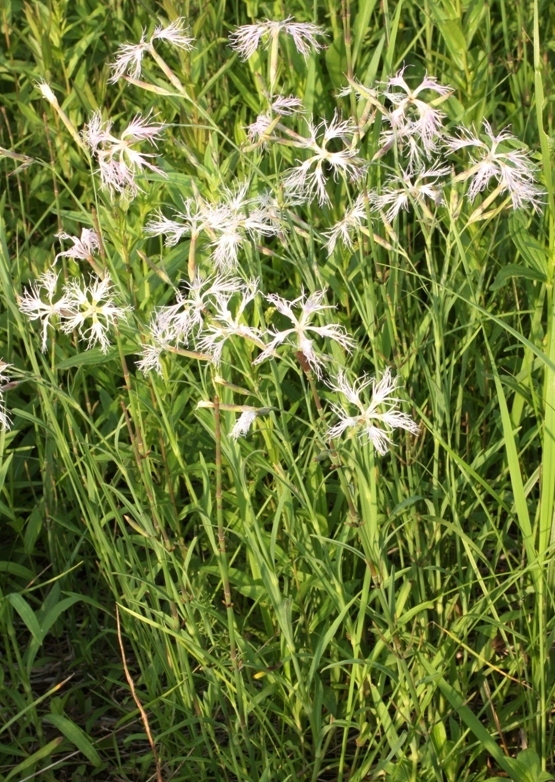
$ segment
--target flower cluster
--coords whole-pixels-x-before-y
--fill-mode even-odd
[[[286,38],[304,58],[321,49],[325,31],[314,23],[300,23],[289,17],[279,21],[266,20],[237,28],[230,36],[230,45],[244,61],[267,50],[267,69],[257,69],[257,85],[264,100],[262,110],[246,128],[247,141],[241,155],[268,151],[271,144],[287,150],[288,167],[274,181],[264,168],[252,167],[251,180],[217,181],[206,178],[202,194],[196,179],[179,209],[152,214],[145,227],[147,236],[163,236],[166,246],[186,245],[189,281],[175,291],[174,303],[158,308],[141,337],[142,347],[138,368],[163,374],[165,352],[210,362],[216,369],[225,365],[240,340],[254,367],[289,353],[312,384],[326,377],[329,389],[345,401],[330,405],[338,420],[326,432],[330,440],[354,430],[384,455],[398,427],[416,435],[417,423],[398,409],[397,382],[388,368],[379,379],[364,376],[351,384],[346,370],[334,371],[329,347],[351,353],[356,343],[340,323],[333,322],[325,290],[303,291],[291,301],[276,293],[263,294],[261,279],[245,280],[240,273],[240,257],[250,245],[277,238],[285,244],[292,229],[305,236],[309,227],[332,256],[341,244],[354,251],[358,234],[369,234],[368,221],[381,220],[389,237],[397,235],[392,225],[413,208],[427,226],[434,226],[449,187],[465,188],[470,203],[482,196],[481,203],[469,219],[483,219],[490,204],[501,194],[515,208],[541,206],[543,194],[536,182],[536,169],[528,153],[506,129],[496,135],[487,121],[480,133],[461,126],[454,137],[449,133],[444,105],[453,91],[427,72],[419,81],[406,66],[380,84],[365,85],[350,76],[341,97],[354,93],[360,104],[352,118],[335,111],[331,119],[307,116],[302,97],[279,93],[279,49]],[[29,319],[40,323],[42,349],[46,349],[49,328],[57,327],[107,351],[110,332],[129,310],[117,302],[110,277],[99,272],[86,283],[80,278],[65,283],[58,295],[58,275],[49,270],[23,293],[19,306]],[[144,173],[165,174],[155,163],[155,152],[142,150],[142,144],[156,149],[165,126],[149,116],[136,116],[117,136],[112,123],[96,111],[80,136],[97,162],[101,186],[113,197],[133,198],[140,190],[138,177]],[[189,94],[160,56],[160,41],[187,52],[194,44],[181,17],[167,25],[159,24],[149,37],[144,30],[138,43],[119,46],[112,67],[111,83],[123,78],[139,83],[145,55],[150,55],[179,94]],[[339,220],[315,233],[294,208],[315,203],[322,209],[332,207],[331,188],[341,189],[344,206]],[[101,248],[98,234],[84,228],[80,237],[58,234],[72,245],[55,256],[89,262],[97,272],[94,255]],[[228,405],[221,408],[241,413],[230,435],[235,439],[246,434],[263,409],[247,405]],[[387,170],[378,189],[370,186],[367,173],[380,165]],[[38,86],[45,98],[60,109],[47,83]],[[378,120],[372,149],[369,129]],[[274,249],[256,247],[271,256]]]
[[[126,75],[138,80],[142,71],[143,56],[148,53],[155,57],[154,41],[163,41],[179,49],[187,51],[193,48],[194,38],[187,35],[184,18],[180,17],[168,25],[164,26],[160,24],[156,28],[147,42],[144,30],[139,44],[124,44],[120,46],[116,54],[116,60],[111,64],[112,75],[108,82],[114,83]]]
[[[143,117],[137,115],[118,137],[112,134],[112,121],[102,121],[100,112],[96,111],[83,132],[83,139],[90,149],[98,164],[102,187],[107,189],[111,196],[122,195],[132,199],[140,189],[136,181],[136,175],[146,169],[164,176],[164,172],[149,160],[155,156],[151,153],[139,152],[134,146],[146,141],[156,147],[165,125],[152,122],[150,115]]]
[[[164,235],[166,246],[175,246],[183,236],[188,236],[193,244],[201,234],[206,234],[212,251],[211,258],[217,270],[224,273],[230,273],[237,265],[239,252],[247,240],[273,236],[279,233],[281,226],[280,210],[274,197],[266,193],[252,197],[247,197],[249,183],[243,183],[234,190],[223,188],[223,198],[210,203],[198,194],[193,198],[183,199],[183,211],[175,211],[172,219],[160,213],[146,225],[146,231],[151,235]]]
[[[67,334],[76,331],[81,338],[86,341],[88,350],[98,344],[104,353],[110,348],[109,331],[124,317],[130,308],[119,306],[116,302],[110,277],[106,275],[102,279],[92,274],[88,283],[81,279],[73,279],[64,285],[61,296],[57,298],[58,280],[59,275],[50,270],[44,274],[24,292],[19,304],[20,309],[31,321],[40,320],[42,331],[41,347],[44,352],[47,348],[49,327],[58,326],[62,332]]]
[[[302,136],[285,126],[275,107],[260,115],[248,129],[249,139],[264,148],[271,142],[308,151],[308,155],[286,171],[282,183],[291,205],[317,200],[320,206],[332,204],[327,186],[330,178],[356,184],[364,181],[369,164],[362,156],[359,143],[378,114],[384,127],[380,135],[379,145],[371,160],[377,162],[394,149],[394,173],[387,176],[380,190],[368,190],[363,187],[338,223],[324,233],[329,254],[333,253],[339,241],[352,249],[356,232],[364,229],[368,216],[374,213],[388,226],[403,212],[415,207],[428,218],[444,201],[445,187],[469,181],[468,198],[471,202],[494,180],[496,188],[488,199],[507,192],[514,209],[529,205],[538,210],[545,194],[535,182],[536,169],[527,151],[520,147],[515,149],[516,140],[506,129],[495,136],[487,120],[483,125],[483,136],[463,127],[453,138],[444,127],[445,113],[436,106],[448,98],[453,90],[428,74],[417,84],[409,85],[406,67],[383,83],[370,88],[350,78],[348,87],[339,94],[343,96],[353,92],[365,105],[358,121],[341,118],[337,110],[331,120],[316,121],[306,118],[308,136]],[[456,173],[453,154],[469,148],[470,164],[462,171]]]
[[[230,44],[244,60],[249,59],[262,43],[267,46],[277,39],[280,34],[285,34],[291,37],[297,50],[306,58],[312,50],[319,51],[323,45],[316,39],[325,35],[325,31],[320,27],[312,23],[298,23],[293,21],[291,16],[282,21],[273,21],[269,20],[239,27],[230,37]]]
[[[304,372],[313,372],[319,379],[330,357],[314,345],[314,338],[335,342],[348,352],[355,346],[354,340],[339,323],[316,324],[315,318],[334,307],[325,303],[325,291],[317,291],[308,296],[303,293],[292,302],[272,293],[264,297],[276,311],[290,321],[291,326],[279,330],[272,328],[265,330],[249,324],[245,313],[259,292],[257,279],[245,282],[235,277],[219,276],[205,280],[198,277],[178,294],[176,304],[158,309],[151,323],[148,343],[144,345],[138,367],[144,372],[154,370],[162,374],[161,356],[165,351],[180,353],[180,346],[189,346],[193,352],[187,354],[209,361],[217,366],[221,365],[225,345],[236,337],[262,349],[252,363],[257,365],[278,355],[277,348],[288,343]],[[390,396],[396,385],[388,369],[380,382],[363,380],[356,386],[349,386],[344,374],[340,373],[331,388],[347,395],[349,401],[359,407],[360,415],[355,418],[346,416],[338,405],[331,406],[340,417],[340,422],[329,429],[328,435],[331,439],[341,434],[350,426],[364,425],[364,430],[382,455],[391,441],[389,430],[400,427],[416,434],[418,428],[409,416],[394,410],[394,406],[399,400]],[[235,439],[246,434],[261,410],[248,406],[226,406],[242,413],[230,435]],[[363,407],[359,394],[373,382],[373,397],[369,406]],[[213,407],[212,403],[201,402],[200,407]],[[380,429],[379,422],[387,428]]]
[[[161,373],[160,357],[164,350],[174,351],[181,346],[187,346],[216,365],[221,364],[224,346],[233,337],[245,339],[262,350],[252,363],[258,364],[276,355],[278,346],[291,343],[302,364],[319,376],[328,357],[314,346],[314,337],[334,341],[349,352],[354,345],[354,341],[339,323],[319,325],[313,321],[318,314],[334,308],[324,303],[325,291],[318,291],[308,296],[302,294],[291,302],[273,293],[264,297],[278,312],[291,322],[292,326],[279,331],[274,328],[265,330],[248,324],[244,313],[259,293],[258,280],[243,282],[237,278],[221,276],[204,281],[199,277],[186,288],[186,295],[179,294],[175,305],[161,308],[155,315],[151,323],[149,344],[145,345],[139,366],[144,371],[154,369]]]

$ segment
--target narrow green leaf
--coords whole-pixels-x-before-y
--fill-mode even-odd
[[[4,782],[9,782],[9,780],[17,778],[21,779],[22,772],[29,769],[32,766],[39,761],[49,757],[63,741],[63,737],[57,737],[31,755],[22,762],[12,769],[10,773],[4,778]]]
[[[44,716],[44,721],[53,725],[72,743],[82,752],[95,767],[99,767],[102,763],[101,759],[91,742],[83,730],[72,721],[62,715],[52,714]]]
[[[35,640],[40,645],[43,640],[43,636],[38,619],[29,604],[21,594],[17,593],[12,593],[6,596],[7,598],[19,615]]]
[[[460,695],[443,677],[423,655],[420,655],[420,661],[445,698],[455,710],[461,719],[472,732],[497,763],[509,776],[515,782],[522,782],[509,758],[505,756],[503,752],[480,721],[465,703]]]
[[[505,445],[516,512],[519,524],[523,537],[523,542],[527,555],[529,565],[533,565],[536,560],[533,533],[526,498],[518,454],[509,410],[507,404],[503,387],[496,368],[495,359],[486,336],[485,338],[486,347],[490,358],[492,372],[496,388],[501,416]]]
[[[524,267],[517,264],[510,264],[503,267],[498,273],[494,281],[490,286],[490,291],[495,291],[503,287],[511,278],[518,277],[536,281],[545,282],[546,278],[545,274],[537,269]]]

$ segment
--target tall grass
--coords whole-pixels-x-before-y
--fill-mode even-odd
[[[553,299],[552,58],[548,37],[554,18],[550,3],[350,2],[308,3],[62,2],[4,5],[1,61],[0,358],[13,365],[3,393],[13,425],[0,433],[1,715],[0,767],[6,780],[308,780],[413,782],[548,781],[555,770],[553,709],[554,675],[553,519],[555,492],[555,312]],[[185,237],[172,248],[144,229],[159,209],[167,216],[197,194],[215,200],[239,182],[250,182],[251,193],[282,189],[285,174],[302,152],[274,142],[265,150],[248,140],[246,128],[268,106],[263,91],[275,81],[281,94],[301,98],[307,116],[361,118],[364,103],[336,93],[354,80],[376,88],[404,66],[411,85],[428,73],[453,91],[437,100],[450,133],[490,121],[496,133],[507,125],[537,163],[543,208],[512,208],[506,193],[468,199],[468,182],[456,177],[441,203],[414,204],[386,223],[370,208],[351,248],[340,243],[328,256],[326,231],[341,219],[361,188],[329,177],[330,204],[306,203],[286,209],[279,235],[244,242],[236,274],[288,299],[322,290],[337,309],[322,312],[320,324],[338,323],[357,339],[353,352],[316,340],[331,355],[320,381],[292,345],[255,366],[260,349],[252,340],[228,341],[218,368],[188,345],[163,353],[161,373],[137,369],[155,309],[172,304],[193,263],[205,273],[211,268],[209,244]],[[93,261],[59,257],[60,285],[91,271],[110,275],[120,304],[134,309],[117,322],[108,352],[80,343],[77,332],[48,331],[47,351],[42,352],[40,327],[21,312],[21,299],[62,249],[57,231],[79,236],[84,226],[102,237]],[[140,177],[137,198],[113,198],[101,187],[97,166],[78,135],[97,109],[121,131],[137,113],[167,124],[155,163],[164,171]],[[418,437],[399,428],[385,457],[356,433],[329,440],[340,396],[327,385],[340,370],[380,377],[389,366],[400,379],[401,408],[419,423]],[[229,34],[239,25],[288,16],[325,27],[326,49],[305,58],[283,37],[278,59],[262,47],[245,62],[229,46]],[[145,56],[141,78],[108,83],[117,47],[182,14],[196,40],[192,52],[160,47],[161,62]],[[393,152],[378,156],[380,114],[357,145],[368,165],[365,187],[381,193],[400,162]],[[277,309],[259,296],[247,306],[244,322],[263,331],[285,327]],[[244,406],[263,409],[246,438],[229,436]],[[306,120],[285,117],[282,124],[306,137]],[[36,86],[46,79],[60,104],[57,109]],[[455,178],[465,161],[463,149],[450,159]]]

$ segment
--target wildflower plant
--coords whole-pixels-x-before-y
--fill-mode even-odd
[[[325,36],[325,31],[320,27],[312,23],[299,23],[294,21],[291,16],[282,21],[274,21],[268,20],[240,27],[230,35],[230,44],[240,55],[244,59],[251,57],[261,44],[267,47],[277,40],[280,33],[291,37],[297,50],[306,58],[311,51],[319,51],[323,45],[318,39]]]
[[[20,309],[31,321],[40,319],[42,327],[42,351],[47,350],[48,328],[54,324],[51,319],[55,320],[63,333],[77,332],[82,339],[86,340],[88,350],[98,344],[103,352],[107,352],[110,346],[109,332],[128,313],[129,307],[119,306],[114,297],[112,282],[108,274],[101,279],[92,274],[88,283],[81,279],[73,279],[63,286],[62,295],[57,299],[58,280],[59,275],[49,270],[26,290],[20,302]]]
[[[445,133],[443,126],[444,113],[435,107],[432,102],[422,99],[422,93],[435,93],[440,96],[448,96],[452,90],[449,86],[440,84],[436,78],[425,75],[420,84],[410,87],[404,77],[405,67],[386,82],[382,95],[389,107],[383,114],[383,119],[389,127],[382,132],[381,139],[382,149],[388,149],[393,143],[409,149],[409,164],[411,168],[416,165],[422,165],[424,160],[434,157]]]
[[[72,569],[80,550],[108,598],[106,623],[117,605],[116,638],[106,679],[112,683],[120,658],[124,676],[97,711],[117,701],[117,720],[133,702],[149,741],[153,778],[246,779],[345,779],[457,778],[480,781],[492,772],[515,778],[517,746],[539,746],[546,767],[553,686],[549,645],[553,636],[551,551],[555,462],[538,456],[540,443],[553,456],[553,333],[552,268],[544,245],[543,210],[553,202],[549,175],[543,185],[539,157],[519,139],[525,125],[504,114],[514,95],[476,126],[481,109],[492,106],[496,85],[465,87],[479,61],[469,43],[460,67],[446,67],[453,45],[418,33],[410,45],[404,5],[381,33],[376,10],[347,3],[317,19],[264,18],[234,27],[212,7],[145,28],[136,43],[114,43],[105,68],[91,67],[91,82],[66,98],[60,85],[82,78],[72,60],[59,81],[33,81],[48,127],[44,149],[34,157],[0,147],[1,163],[19,161],[0,229],[0,279],[5,305],[0,394],[0,445],[15,444],[0,468],[0,511],[6,505],[18,568],[0,556],[0,571],[23,578],[20,599],[7,589],[4,614],[18,614],[27,630],[5,635],[12,644],[31,634],[29,651],[3,655],[22,676],[33,667],[43,627],[73,606]],[[44,717],[94,764],[107,745],[68,729],[61,700]],[[26,557],[38,534],[56,569],[42,603]],[[24,738],[9,778],[47,759]],[[32,711],[34,727],[43,723],[30,676],[15,712]],[[23,522],[13,493],[30,470],[30,508]],[[33,220],[16,221],[16,197],[39,203]],[[50,224],[43,248],[32,244],[43,220]],[[128,769],[98,771],[123,780],[137,774]],[[49,614],[59,586],[63,607]],[[535,656],[520,651],[526,633]],[[97,611],[96,590],[83,605]]]
[[[96,111],[83,131],[83,138],[98,164],[101,184],[112,196],[125,196],[131,199],[135,197],[140,189],[136,180],[138,174],[147,170],[165,176],[163,171],[151,162],[155,154],[138,151],[134,146],[146,141],[155,147],[165,126],[161,124],[153,122],[151,116],[143,117],[136,115],[118,137],[111,132],[113,123],[109,120],[103,122],[100,112]]]
[[[114,83],[127,75],[134,79],[141,77],[144,55],[148,53],[156,59],[157,55],[155,47],[156,42],[161,41],[184,51],[190,51],[193,47],[194,39],[187,34],[185,21],[182,17],[178,17],[168,25],[158,24],[147,41],[144,30],[139,42],[135,44],[122,44],[116,53],[115,59],[111,64],[112,74],[109,81]]]
[[[393,442],[391,435],[394,429],[401,428],[415,435],[419,432],[418,424],[407,414],[397,409],[401,399],[393,395],[398,386],[398,379],[393,377],[388,367],[380,379],[363,377],[350,384],[344,372],[340,372],[334,380],[329,382],[330,389],[341,395],[350,406],[359,409],[355,415],[349,415],[343,407],[334,403],[332,407],[339,420],[328,429],[328,437],[336,438],[351,430],[371,442],[379,455],[385,455]],[[369,403],[363,401],[360,396],[371,386],[371,398]]]
[[[58,280],[59,275],[50,270],[41,275],[37,282],[31,284],[24,292],[19,304],[20,309],[31,321],[40,320],[42,329],[41,348],[43,352],[47,350],[48,340],[48,332],[49,326],[53,326],[55,322],[70,312],[70,299],[67,292],[57,299]]]
[[[92,262],[93,257],[100,247],[100,242],[97,232],[91,229],[83,228],[80,237],[70,235],[64,232],[59,232],[56,237],[62,241],[69,240],[72,242],[72,246],[67,250],[59,252],[55,257],[55,261],[59,258],[65,257],[77,260],[85,260]]]
[[[289,170],[284,180],[284,189],[294,200],[311,200],[315,195],[320,206],[331,203],[326,187],[326,182],[330,173],[336,181],[339,175],[351,182],[360,182],[363,178],[367,164],[358,156],[357,151],[352,145],[353,138],[356,128],[350,120],[344,120],[336,113],[330,122],[323,120],[317,125],[307,120],[309,135],[306,139],[288,134],[295,139],[295,145],[312,153],[306,160],[297,161],[297,165]],[[330,143],[334,140],[340,140],[343,144],[343,149],[335,151],[330,148]]]
[[[506,129],[497,134],[494,133],[489,122],[484,119],[483,128],[483,138],[466,128],[461,128],[460,134],[445,141],[450,151],[469,149],[471,164],[469,168],[456,176],[459,181],[469,181],[468,198],[473,201],[477,195],[485,190],[492,179],[498,183],[497,193],[509,192],[514,210],[529,204],[535,209],[539,209],[543,202],[543,192],[536,182],[536,167],[524,149],[511,149],[510,145],[517,141]]]
[[[273,329],[268,331],[269,342],[255,360],[255,364],[259,364],[272,356],[280,345],[287,343],[292,339],[297,352],[317,376],[321,376],[326,356],[315,349],[312,337],[316,336],[336,342],[347,350],[351,350],[354,345],[354,340],[340,324],[333,324],[317,325],[313,322],[318,313],[323,312],[333,307],[324,303],[325,291],[317,291],[308,296],[304,293],[292,301],[288,301],[276,294],[268,294],[267,299],[277,310],[291,322],[292,326],[280,331]]]

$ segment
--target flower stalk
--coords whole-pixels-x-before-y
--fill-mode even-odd
[[[218,543],[216,554],[223,586],[224,602],[227,616],[230,650],[230,658],[236,684],[238,696],[238,710],[241,727],[245,728],[245,719],[243,711],[242,683],[239,665],[235,632],[235,621],[229,576],[229,567],[227,555],[223,508],[222,467],[222,446],[220,403],[217,393],[213,399],[215,442],[215,465],[216,481],[215,496]]]

